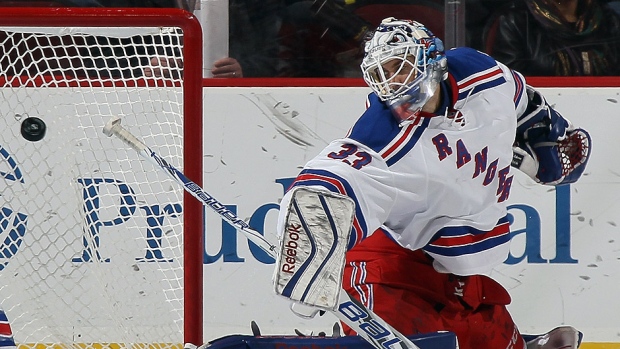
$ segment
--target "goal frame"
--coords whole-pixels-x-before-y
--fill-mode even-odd
[[[183,74],[183,123],[192,127],[183,127],[183,144],[184,172],[187,177],[202,186],[202,156],[196,156],[196,148],[202,155],[202,120],[203,116],[202,97],[202,30],[198,19],[192,14],[182,9],[136,8],[84,8],[0,7],[0,26],[44,27],[63,27],[67,26],[88,27],[136,27],[145,26],[180,27],[184,34],[183,54],[184,58]],[[183,198],[184,219],[183,223],[184,239],[184,276],[184,343],[203,344],[203,271],[204,237],[203,219],[204,209],[200,202],[185,191]]]

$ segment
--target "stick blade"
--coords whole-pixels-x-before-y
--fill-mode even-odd
[[[117,116],[114,116],[107,122],[103,129],[103,133],[107,136],[109,137],[113,135],[113,128],[121,123],[121,118]]]

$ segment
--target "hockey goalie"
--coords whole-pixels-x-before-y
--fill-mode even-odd
[[[488,276],[492,269],[505,261],[509,251],[510,231],[507,206],[515,169],[521,170],[542,185],[565,185],[577,181],[585,169],[591,150],[591,140],[587,131],[575,127],[549,104],[540,92],[529,86],[522,75],[488,56],[470,48],[444,49],[442,41],[417,21],[386,18],[365,44],[365,55],[361,64],[364,79],[372,90],[367,99],[367,108],[344,138],[333,141],[306,165],[282,200],[278,228],[280,247],[274,278],[276,292],[298,303],[329,310],[338,306],[338,294],[341,288],[405,336],[442,331],[455,332],[460,349],[578,348],[582,334],[571,326],[561,326],[539,336],[522,335],[507,309],[512,299],[504,287]],[[355,335],[357,331],[343,324],[346,335]]]

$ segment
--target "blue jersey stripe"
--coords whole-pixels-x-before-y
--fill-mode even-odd
[[[490,89],[503,84],[507,82],[502,75],[496,75],[492,80],[485,82],[478,83],[473,85],[472,84],[473,88],[468,88],[463,90],[459,89],[458,99],[461,100],[467,98],[468,95],[477,93],[485,90]]]
[[[504,244],[509,242],[510,238],[509,222],[506,216],[499,220],[495,228],[490,231],[483,231],[470,227],[465,226],[457,227],[447,227],[440,230],[431,241],[423,249],[428,252],[440,255],[453,257],[458,256],[478,253]]]

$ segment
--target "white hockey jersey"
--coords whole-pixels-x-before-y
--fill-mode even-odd
[[[407,124],[400,124],[392,115],[391,110],[372,93],[368,99],[368,109],[358,120],[345,138],[333,141],[317,156],[308,162],[292,186],[317,186],[352,197],[356,204],[356,211],[349,248],[379,229],[383,229],[401,245],[412,250],[422,249],[434,258],[436,270],[462,275],[485,274],[506,259],[510,235],[506,205],[513,177],[511,173],[512,147],[515,136],[517,116],[525,111],[527,104],[524,78],[485,54],[469,48],[458,48],[446,52],[448,63],[448,79],[441,83],[443,105],[436,116],[427,115]],[[281,222],[289,200],[286,195],[281,204]]]

